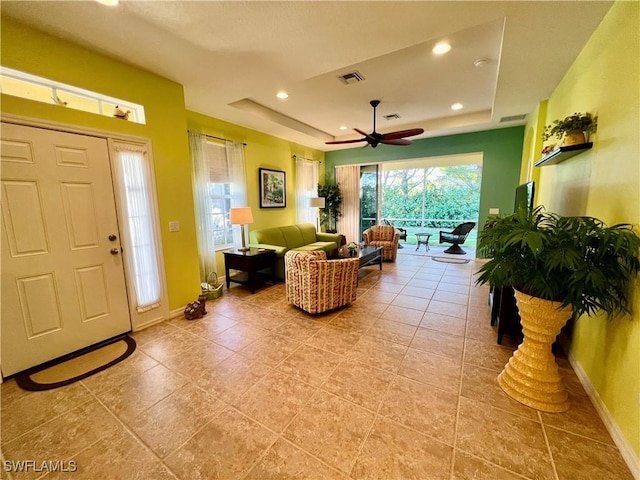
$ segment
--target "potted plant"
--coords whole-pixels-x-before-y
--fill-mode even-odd
[[[514,214],[502,217],[492,216],[478,236],[478,246],[489,259],[479,270],[478,284],[488,283],[497,287],[510,286],[514,287],[525,338],[498,378],[499,384],[508,395],[531,407],[550,412],[561,412],[569,408],[569,402],[550,347],[570,316],[591,315],[600,310],[606,312],[610,318],[630,310],[630,283],[640,270],[640,238],[627,223],[608,227],[600,220],[590,217],[564,217],[545,211],[543,207],[537,207],[531,213],[522,208]]]
[[[588,112],[584,114],[577,112],[572,115],[568,116],[561,120],[554,120],[551,125],[546,125],[544,130],[543,137],[545,141],[553,137],[560,139],[564,138],[564,144],[569,145],[585,143],[589,135],[595,133],[597,129],[597,116],[594,117]]]
[[[325,197],[325,208],[319,210],[321,224],[325,226],[325,231],[329,233],[337,233],[337,220],[341,215],[342,194],[338,185],[318,185],[318,197]]]

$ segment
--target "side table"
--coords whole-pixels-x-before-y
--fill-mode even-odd
[[[252,248],[245,252],[237,250],[233,250],[224,252],[226,285],[228,290],[232,281],[238,283],[248,285],[253,294],[257,285],[264,278],[270,278],[274,286],[276,282],[275,271],[275,250]],[[230,269],[238,271],[230,276]]]
[[[432,234],[430,233],[416,233],[417,241],[417,245],[416,250],[417,252],[421,244],[425,245],[426,248],[425,251],[429,251],[430,250],[428,242]]]

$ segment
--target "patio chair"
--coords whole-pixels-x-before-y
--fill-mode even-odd
[[[439,243],[452,243],[451,247],[447,248],[444,253],[463,255],[467,253],[459,246],[464,243],[470,232],[476,225],[474,222],[466,222],[457,226],[453,231],[449,232],[439,231]]]

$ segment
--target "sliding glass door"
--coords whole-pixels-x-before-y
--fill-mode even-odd
[[[360,234],[370,227],[378,223],[378,209],[380,193],[378,169],[378,165],[368,165],[360,167]]]

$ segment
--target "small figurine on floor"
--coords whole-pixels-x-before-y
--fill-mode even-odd
[[[202,318],[207,313],[205,309],[206,305],[206,300],[204,296],[200,295],[197,301],[192,302],[187,305],[184,312],[185,318],[188,320],[192,320]]]

